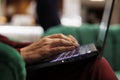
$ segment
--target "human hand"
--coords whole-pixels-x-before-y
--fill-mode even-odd
[[[66,36],[62,34],[53,34],[55,35],[47,36],[42,38],[38,41],[37,41],[26,47],[20,49],[21,53],[21,55],[24,59],[26,62],[31,63],[42,60],[42,59],[51,57],[52,56],[63,52],[72,50],[79,46],[78,42],[77,41],[74,37],[70,35]]]

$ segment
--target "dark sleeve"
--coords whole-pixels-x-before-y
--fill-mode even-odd
[[[9,45],[10,46],[14,48],[20,52],[20,48],[22,48],[32,43],[25,43],[12,41],[10,40],[6,37],[2,35],[0,35],[0,42],[2,42]]]

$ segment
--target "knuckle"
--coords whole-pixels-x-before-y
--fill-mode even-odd
[[[47,42],[48,40],[48,38],[44,38],[43,41],[43,42]]]
[[[48,47],[46,50],[47,54],[48,53],[51,51]]]
[[[62,37],[65,36],[61,33],[57,35],[60,37]]]
[[[59,39],[59,43],[63,43],[65,41],[63,39]]]

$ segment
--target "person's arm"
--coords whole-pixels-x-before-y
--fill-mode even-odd
[[[15,42],[8,39],[7,37],[0,35],[0,41],[9,45],[14,48],[18,50],[23,58],[27,63],[32,63],[45,58],[50,58],[52,56],[63,52],[66,51],[72,50],[79,46],[79,45],[76,39],[70,35],[68,36],[66,36],[62,34],[55,34],[53,35],[44,37],[39,40],[35,42],[30,44],[31,43],[25,43]]]
[[[20,52],[20,48],[22,48],[31,44],[32,43],[26,43],[28,42],[25,43],[21,42],[17,42],[13,41],[6,37],[2,35],[0,35],[0,42],[2,42],[14,48]]]

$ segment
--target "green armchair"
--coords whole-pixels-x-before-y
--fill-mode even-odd
[[[26,78],[26,74],[25,65],[24,61],[19,54],[15,49],[7,45],[0,42],[0,80],[25,80]]]

